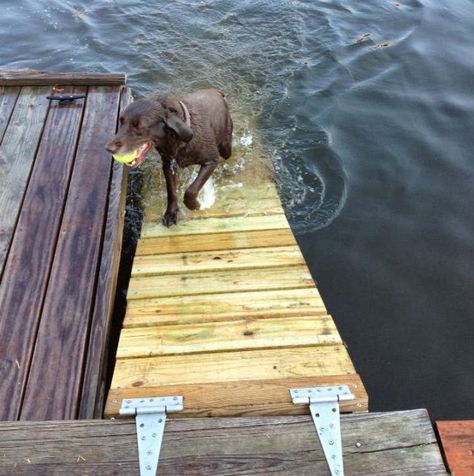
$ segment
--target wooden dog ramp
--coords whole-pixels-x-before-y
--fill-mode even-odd
[[[175,395],[184,396],[184,410],[179,416],[287,415],[308,412],[307,408],[293,404],[288,391],[292,387],[309,387],[347,384],[355,396],[355,400],[341,403],[342,412],[367,411],[367,395],[332,319],[325,307],[285,217],[271,174],[261,163],[245,167],[244,171],[217,177],[217,200],[210,209],[187,214],[175,227],[167,228],[160,224],[158,213],[163,211],[163,192],[155,195],[154,206],[146,210],[146,219],[138,245],[128,292],[128,306],[118,348],[115,369],[106,407],[107,417],[117,416],[122,399]]]

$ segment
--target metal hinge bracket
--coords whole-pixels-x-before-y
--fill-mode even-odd
[[[138,451],[140,471],[140,476],[155,476],[157,469],[166,420],[166,416],[168,412],[177,412],[183,410],[183,396],[170,396],[168,397],[138,398],[123,400],[119,413],[122,416],[135,416],[138,447]]]
[[[290,394],[294,404],[305,404],[309,406],[313,421],[318,435],[332,476],[344,476],[340,422],[339,401],[356,399],[346,384],[339,386],[306,388],[290,389]]]

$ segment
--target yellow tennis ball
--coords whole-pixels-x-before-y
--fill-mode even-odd
[[[138,151],[136,150],[127,154],[119,155],[113,155],[113,158],[117,161],[121,163],[126,164],[131,163],[138,155]]]

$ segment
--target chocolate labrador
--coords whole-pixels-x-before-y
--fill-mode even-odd
[[[216,167],[220,156],[225,159],[231,157],[233,124],[223,92],[216,89],[205,89],[180,97],[170,95],[162,96],[158,95],[136,101],[127,106],[119,118],[119,127],[117,133],[106,147],[110,153],[119,155],[138,150],[137,155],[130,166],[135,167],[142,163],[150,149],[154,146],[160,154],[167,187],[167,208],[162,220],[164,225],[169,226],[177,223],[178,203],[176,188],[178,167],[186,167],[190,165],[201,165],[200,169],[195,180],[187,189],[184,196],[184,204],[191,210],[198,210],[200,206],[197,195]]]

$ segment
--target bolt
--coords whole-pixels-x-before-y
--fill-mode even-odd
[[[360,442],[356,442],[355,446],[358,448],[362,447],[361,446],[361,443]]]
[[[141,440],[145,440],[146,438],[147,437],[143,436],[142,435]]]
[[[332,440],[330,440],[329,443],[329,445],[334,445],[334,441]]]
[[[147,465],[146,468],[147,470],[151,470],[151,465]]]

